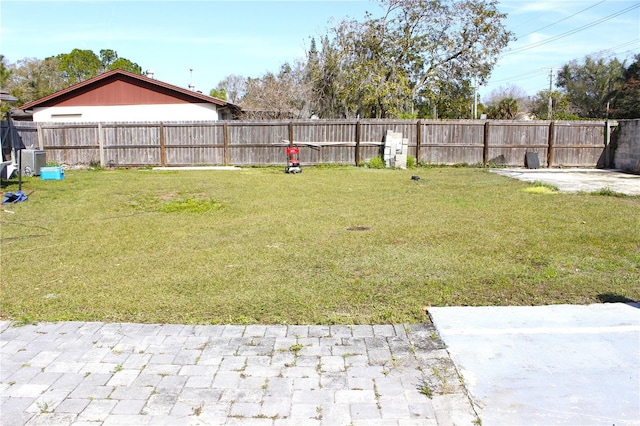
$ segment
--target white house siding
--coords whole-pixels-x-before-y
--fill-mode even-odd
[[[117,122],[124,121],[128,122],[171,121],[211,121],[219,119],[216,106],[208,103],[191,103],[185,104],[145,105],[92,106],[76,107],[43,107],[34,109],[33,122]]]

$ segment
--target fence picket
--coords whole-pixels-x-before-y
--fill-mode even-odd
[[[476,164],[497,162],[511,166],[523,166],[526,152],[533,151],[546,160],[547,166],[569,166],[590,167],[601,166],[606,158],[605,150],[608,145],[604,139],[609,127],[616,127],[616,122],[592,121],[532,121],[524,122],[492,120],[296,120],[288,121],[147,122],[51,123],[15,122],[15,127],[27,149],[44,149],[47,153],[47,161],[75,165],[87,165],[98,161],[102,164],[122,166],[145,166],[226,165],[279,165],[285,162],[284,147],[291,142],[301,147],[300,158],[303,164],[310,165],[323,163],[360,164],[380,154],[385,132],[389,130],[402,133],[409,141],[409,154],[422,163],[452,164],[461,163]]]

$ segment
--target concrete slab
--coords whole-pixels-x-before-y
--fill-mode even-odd
[[[640,175],[624,173],[618,170],[606,169],[541,169],[509,168],[507,169],[490,169],[491,172],[504,176],[521,180],[527,182],[542,182],[556,186],[560,191],[567,192],[595,192],[604,188],[627,195],[640,196]]]
[[[640,425],[640,304],[609,303],[584,306],[564,305],[513,307],[442,307],[430,308],[429,312],[439,333],[462,376],[484,426],[499,425]]]

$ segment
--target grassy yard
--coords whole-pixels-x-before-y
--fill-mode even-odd
[[[531,185],[473,168],[426,168],[403,171],[346,168],[307,168],[301,175],[286,175],[281,168],[252,168],[234,171],[69,170],[62,181],[45,181],[26,177],[22,187],[29,201],[2,207],[15,213],[0,212],[2,284],[0,319],[22,322],[70,320],[126,321],[152,323],[232,323],[341,324],[414,322],[426,320],[423,306],[577,304],[631,299],[640,301],[640,198],[582,194],[552,194],[531,190]],[[15,179],[4,191],[17,191]]]

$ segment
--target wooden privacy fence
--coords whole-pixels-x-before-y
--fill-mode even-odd
[[[402,133],[409,141],[409,153],[418,162],[428,164],[494,164],[523,167],[527,152],[536,152],[542,166],[604,167],[610,165],[609,150],[610,131],[617,123],[602,121],[512,121],[450,120],[446,121],[426,120],[310,120],[255,122],[231,121],[202,122],[92,123],[37,123],[16,122],[15,126],[20,134],[30,138],[33,149],[45,149],[47,161],[70,165],[93,164],[113,166],[281,165],[286,162],[285,147],[292,142],[300,147],[300,161],[306,165],[329,163],[357,165],[381,154],[384,133],[388,130]]]

